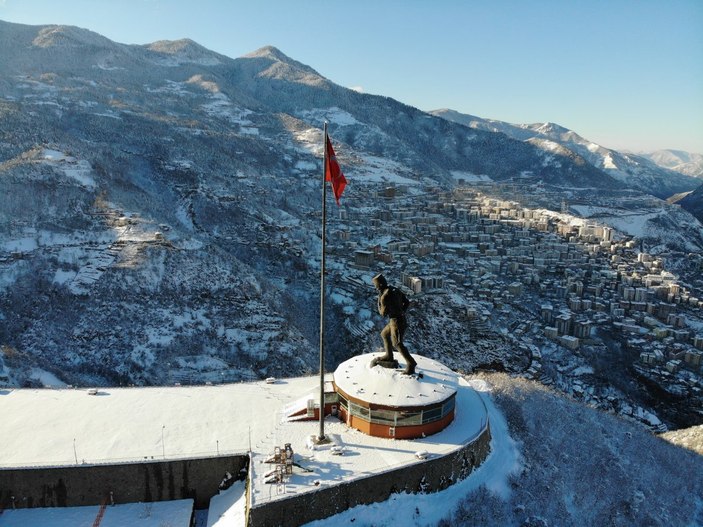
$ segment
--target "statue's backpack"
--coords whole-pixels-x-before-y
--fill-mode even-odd
[[[410,303],[405,294],[398,288],[390,286],[388,292],[388,312],[390,317],[396,317],[404,315]]]

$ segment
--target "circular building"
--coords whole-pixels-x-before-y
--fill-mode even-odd
[[[445,428],[454,419],[456,394],[458,385],[458,375],[437,361],[417,355],[413,356],[417,362],[416,371],[423,376],[408,376],[397,370],[378,366],[370,367],[375,354],[366,354],[354,357],[340,364],[333,376],[333,383],[339,399],[339,416],[347,425],[373,436],[406,439],[421,437],[435,433]]]

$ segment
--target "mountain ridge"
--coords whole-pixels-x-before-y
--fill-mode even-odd
[[[618,188],[622,185],[600,169],[591,170],[579,152],[554,151],[546,153],[537,145],[526,145],[522,142],[508,142],[494,135],[483,135],[480,130],[468,135],[434,122],[425,127],[426,113],[387,98],[357,93],[337,85],[321,76],[313,69],[289,58],[274,47],[268,46],[237,59],[228,59],[209,52],[204,59],[204,48],[188,40],[140,46],[118,44],[105,39],[100,39],[101,46],[91,51],[91,56],[68,56],[63,59],[70,72],[77,73],[82,64],[82,72],[102,73],[108,82],[132,75],[137,82],[156,82],[162,72],[138,66],[145,63],[172,68],[178,65],[188,77],[205,73],[216,77],[227,86],[224,90],[233,99],[254,100],[273,111],[306,111],[316,107],[337,106],[353,115],[358,114],[357,120],[375,128],[389,141],[402,137],[402,143],[395,147],[424,152],[412,162],[424,170],[431,169],[446,185],[451,181],[447,171],[466,169],[472,172],[493,175],[499,179],[527,174],[543,178],[552,183],[560,179],[575,185],[588,181],[587,185]],[[160,49],[175,48],[196,54],[183,60],[164,59]],[[34,31],[67,32],[93,36],[88,30],[68,29],[64,26],[30,26]],[[371,106],[396,114],[391,122],[385,117],[377,118],[378,112],[364,115],[364,110]],[[512,157],[514,169],[507,173],[503,163],[496,158]],[[6,71],[11,68],[13,54],[1,53]],[[61,60],[52,65],[58,74],[62,69]],[[385,156],[394,154],[385,149],[376,153]],[[24,34],[32,30],[25,27],[15,32]],[[322,89],[314,91],[304,90],[304,86]],[[177,58],[176,53],[166,53],[166,57]],[[35,63],[45,63],[39,56]],[[440,160],[441,166],[432,166]]]
[[[687,152],[681,150],[669,149],[656,150],[658,151],[640,153],[639,155],[648,159],[660,166],[674,170],[687,175],[703,179],[703,154]]]
[[[699,183],[695,178],[657,165],[645,157],[619,152],[599,145],[582,137],[572,130],[554,123],[512,124],[478,117],[446,109],[428,112],[434,115],[442,117],[475,129],[484,129],[502,133],[520,141],[529,141],[537,147],[549,151],[554,149],[553,142],[579,156],[596,168],[605,172],[615,179],[633,188],[637,188],[663,199],[677,193],[693,190]]]

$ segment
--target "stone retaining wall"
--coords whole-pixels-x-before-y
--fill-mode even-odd
[[[294,527],[339,513],[357,505],[385,501],[394,493],[403,492],[437,492],[465,478],[486,459],[490,451],[491,429],[488,425],[475,440],[450,454],[367,477],[328,487],[322,487],[314,492],[308,492],[288,498],[266,502],[250,508],[248,512],[248,527]]]
[[[248,467],[249,459],[248,453],[227,456],[99,465],[80,465],[74,466],[0,469],[0,509],[43,507],[99,505],[104,501],[117,503],[148,502],[192,498],[196,508],[207,508],[211,497],[217,494],[219,485],[228,471],[234,478],[239,478],[240,472]]]

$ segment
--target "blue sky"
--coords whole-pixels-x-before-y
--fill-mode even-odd
[[[474,115],[516,123],[555,121],[604,146],[635,151],[671,148],[703,153],[703,0],[426,0],[276,0],[0,0],[0,20],[30,24],[68,24],[88,28],[121,43],[144,44],[158,40],[188,37],[213,50],[235,58],[270,44],[339,84],[390,97],[424,110],[447,108]]]

